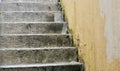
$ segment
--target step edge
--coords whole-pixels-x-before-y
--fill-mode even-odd
[[[68,66],[79,65],[83,65],[83,63],[75,62],[63,62],[59,63],[52,63],[38,64],[27,64],[13,65],[0,65],[0,68],[24,68],[37,67],[42,67],[55,66]]]
[[[67,22],[21,22],[22,25],[23,24],[67,24]],[[2,23],[7,24],[12,24],[10,23],[15,24],[19,24],[20,22],[1,22],[0,24],[4,24]]]
[[[1,3],[44,3],[42,2],[17,2],[14,1],[10,2],[0,2]],[[61,2],[45,2],[47,3],[56,4]]]
[[[44,5],[53,4],[60,4],[60,2],[49,2],[45,3],[39,2],[0,2],[0,4],[28,4],[26,3],[31,4],[46,4]]]
[[[75,47],[45,47],[33,48],[6,48],[2,47],[1,49],[0,47],[0,51],[4,51],[13,50],[14,51],[15,50],[19,51],[20,50],[27,50],[25,51],[34,50],[51,50],[64,49],[78,49]]]
[[[0,13],[63,13],[63,11],[0,11]]]
[[[71,34],[0,34],[0,36],[71,36]]]

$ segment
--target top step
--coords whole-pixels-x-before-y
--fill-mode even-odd
[[[0,11],[60,11],[61,8],[59,3],[0,3]]]
[[[0,2],[37,2],[44,3],[42,2],[47,3],[57,3],[59,1],[57,0],[0,0]]]

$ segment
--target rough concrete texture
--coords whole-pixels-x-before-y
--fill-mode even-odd
[[[0,71],[83,71],[82,68],[82,66],[80,65],[71,65],[63,66],[65,65],[61,66],[52,66],[44,67],[40,67],[26,68],[12,68],[4,69],[0,69]]]
[[[64,12],[60,11],[60,6],[58,0],[0,0],[0,71],[83,71],[83,66],[82,64],[78,62],[77,49],[76,47],[72,47],[73,45],[71,35],[67,33],[67,24],[64,22],[63,17],[63,13]]]
[[[0,35],[0,48],[4,48],[2,47],[9,48],[23,48],[25,47],[28,48],[26,47],[31,48],[33,47],[36,48],[44,46],[48,46],[52,47],[59,46],[72,46],[72,42],[69,35],[9,35],[11,36],[8,35],[4,36],[6,35],[2,35],[1,37]]]
[[[49,2],[47,3],[51,2],[54,3],[52,2],[56,3],[59,1],[57,0],[0,0],[0,2]]]
[[[0,6],[0,11],[58,11],[59,10],[58,6],[59,8],[59,4],[49,3],[1,3]]]
[[[0,27],[2,27],[1,32],[1,34],[43,34],[47,33],[48,34],[61,33],[63,28],[63,25],[67,23],[2,23],[1,22]]]
[[[0,65],[9,65],[24,64],[34,64],[38,63],[36,64],[41,63],[54,63],[59,62],[57,63],[62,62],[68,62],[77,61],[77,51],[75,47],[67,48],[61,48],[61,50],[59,46],[59,49],[44,49],[38,50],[40,49],[36,50],[0,50],[0,58],[1,56],[0,61]]]
[[[55,12],[0,12],[0,21],[3,22],[54,22],[55,16]],[[60,12],[59,11],[59,13],[60,13]],[[60,19],[60,21],[61,21],[61,20]]]

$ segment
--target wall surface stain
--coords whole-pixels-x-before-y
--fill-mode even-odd
[[[119,35],[120,29],[120,15],[119,17],[120,9],[120,0],[68,0],[61,0],[66,16],[69,26],[70,30],[73,35],[74,41],[79,50],[79,59],[85,63],[85,67],[86,71],[120,71],[120,34]]]
[[[105,14],[104,15],[106,20],[105,24],[106,22],[105,29],[105,36],[107,40],[107,47],[106,51],[107,61],[107,70],[110,71],[120,71],[120,43],[119,45],[120,41],[120,32],[119,34],[120,30],[120,0],[99,0],[100,2],[100,4],[101,12]]]

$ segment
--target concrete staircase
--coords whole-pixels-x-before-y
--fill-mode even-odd
[[[71,34],[67,33],[67,24],[63,19],[63,13],[64,12],[60,11],[60,2],[59,4],[58,0],[0,0],[0,71],[83,71],[83,64],[78,62],[77,48],[72,45],[72,43]]]

